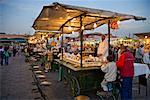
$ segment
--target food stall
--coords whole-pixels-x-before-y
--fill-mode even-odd
[[[136,35],[139,39],[140,43],[143,43],[144,45],[144,50],[150,52],[150,48],[149,50],[150,46],[150,32],[145,32],[147,33],[134,33],[134,35]]]
[[[72,92],[74,96],[79,95],[82,91],[94,89],[99,88],[104,74],[101,72],[100,67],[102,65],[100,60],[90,55],[86,57],[82,55],[83,47],[83,31],[85,30],[89,30],[94,29],[104,24],[108,24],[108,47],[110,47],[110,28],[115,29],[119,28],[117,22],[120,21],[128,20],[132,19],[139,20],[145,20],[146,18],[130,15],[113,12],[104,10],[87,8],[83,7],[74,6],[70,5],[62,4],[56,2],[48,6],[44,6],[40,14],[36,19],[34,22],[33,27],[36,30],[42,30],[57,31],[61,31],[61,40],[62,40],[61,44],[61,48],[62,54],[60,55],[62,59],[56,59],[55,62],[60,66],[59,77],[60,75],[59,80],[61,80],[62,76],[70,83]],[[75,32],[79,32],[80,40],[80,50],[79,54],[75,55],[67,54],[69,53],[64,53],[63,33],[69,34]],[[64,69],[63,70],[63,71],[60,70]]]
[[[83,56],[85,55],[89,56],[87,55],[95,55],[95,50],[101,41],[101,37],[103,34],[96,32],[94,33],[87,33],[83,34],[83,48],[82,52]],[[69,51],[66,51],[72,53],[74,52],[74,48],[77,48],[78,50],[77,54],[79,52],[80,48],[80,37],[79,36],[73,37],[69,35],[68,34],[65,38],[65,42],[67,39],[67,43],[66,41],[65,44],[70,46],[71,47],[64,49]]]

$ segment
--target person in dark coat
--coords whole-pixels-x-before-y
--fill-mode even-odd
[[[3,46],[0,46],[0,60],[1,66],[3,66],[4,54],[3,55],[4,51]]]
[[[13,49],[13,56],[14,58],[17,52],[16,48],[14,46]]]

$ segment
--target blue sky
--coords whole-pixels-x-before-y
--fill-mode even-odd
[[[54,2],[58,2],[73,5],[81,6],[85,7],[94,8],[100,9],[113,11],[123,13],[129,14],[146,17],[148,19],[145,21],[135,21],[133,20],[129,21],[121,22],[119,30],[111,31],[114,35],[127,36],[130,34],[134,33],[143,32],[150,32],[150,14],[148,10],[150,9],[150,6],[147,4],[150,4],[150,0],[0,0],[0,32],[13,33],[21,34],[22,33],[28,33],[32,34],[34,33],[34,29],[31,27],[35,19],[39,14],[42,9],[43,6],[46,5],[52,4]],[[104,25],[94,30],[94,31],[103,33],[107,33],[107,29],[106,25]]]

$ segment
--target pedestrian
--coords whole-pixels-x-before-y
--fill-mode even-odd
[[[116,64],[113,60],[113,59],[112,55],[111,55],[107,56],[107,58],[106,62],[104,62],[104,63],[101,67],[101,69],[105,74],[103,81],[102,80],[101,85],[104,91],[108,91],[107,84],[108,82],[112,82],[116,80],[117,74],[117,68]]]
[[[17,51],[16,47],[13,47],[13,57],[15,57],[17,52]]]
[[[141,45],[137,48],[135,55],[136,60],[134,60],[138,63],[143,63],[143,57],[144,53],[143,48],[145,46]]]
[[[3,66],[4,54],[3,55],[4,51],[4,50],[3,46],[0,46],[0,60],[1,66]]]
[[[120,48],[121,52],[121,54],[118,61],[116,61],[116,64],[120,71],[121,81],[121,87],[122,85],[121,90],[121,100],[131,100],[132,98],[132,82],[134,74],[134,57],[132,53],[127,49],[128,48],[122,45]]]
[[[145,50],[143,57],[143,62],[149,66],[150,68],[150,51],[148,49],[147,51]]]
[[[10,57],[8,49],[10,48],[6,47],[4,49],[4,53],[5,65],[8,65],[9,59],[9,55]]]

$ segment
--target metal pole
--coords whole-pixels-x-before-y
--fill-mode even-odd
[[[64,46],[63,39],[63,26],[62,29],[61,36],[62,34],[61,39],[61,46],[62,58],[62,62],[63,60],[63,50]]]
[[[80,62],[80,66],[82,69],[82,56],[83,44],[83,30],[81,29],[82,27],[82,23],[83,25],[82,20],[82,16],[80,16],[80,47],[81,45],[80,49],[81,47],[80,56],[81,57],[80,60],[81,58]]]
[[[110,20],[108,20],[108,55],[110,55]]]

